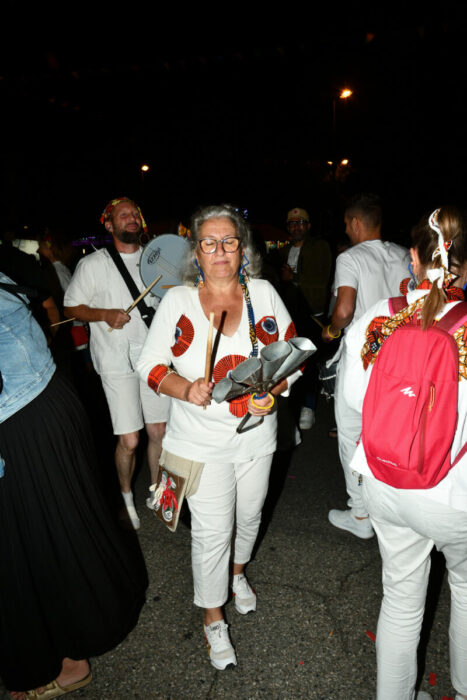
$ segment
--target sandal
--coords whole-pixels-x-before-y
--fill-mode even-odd
[[[67,686],[61,687],[56,680],[54,680],[45,686],[42,692],[38,693],[37,689],[31,690],[25,692],[25,698],[35,700],[49,700],[66,694],[87,686],[92,681],[92,672],[90,671],[88,675],[81,680]]]

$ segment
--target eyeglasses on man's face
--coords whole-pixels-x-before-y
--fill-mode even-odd
[[[238,237],[229,236],[221,240],[216,239],[212,238],[203,238],[199,239],[199,246],[202,252],[206,254],[212,254],[216,252],[218,244],[221,243],[224,253],[233,253],[237,251],[240,245],[240,238]]]
[[[309,222],[303,219],[299,220],[297,220],[289,221],[287,225],[288,227],[289,228],[302,227],[306,226]]]

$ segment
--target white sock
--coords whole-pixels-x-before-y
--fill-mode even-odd
[[[132,506],[134,507],[133,495],[131,491],[128,493],[126,493],[122,492],[122,496],[124,500],[126,506]]]

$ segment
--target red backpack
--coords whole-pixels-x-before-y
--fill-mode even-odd
[[[383,344],[375,361],[364,400],[362,420],[362,440],[368,465],[376,478],[396,488],[407,489],[426,489],[435,486],[461,458],[467,450],[467,443],[461,450],[452,464],[450,452],[457,424],[458,370],[459,358],[457,344],[452,336],[456,330],[467,322],[467,302],[457,303],[437,324],[425,330],[414,322],[398,328]],[[391,316],[408,305],[404,296],[388,300]]]

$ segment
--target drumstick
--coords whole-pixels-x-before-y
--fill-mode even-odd
[[[125,311],[126,314],[129,314],[133,310],[140,300],[144,298],[146,295],[158,281],[162,278],[162,274],[160,274],[149,284],[137,298]],[[114,329],[112,327],[108,327],[108,332],[110,332]]]
[[[76,320],[74,317],[72,318],[71,318],[54,323],[49,326],[50,328],[69,322]]]
[[[206,384],[209,384],[211,373],[212,344],[213,328],[214,319],[215,315],[214,312],[210,312],[209,319],[209,326],[207,342],[206,352],[205,373],[204,380]],[[203,405],[203,410],[205,410],[207,406]]]

